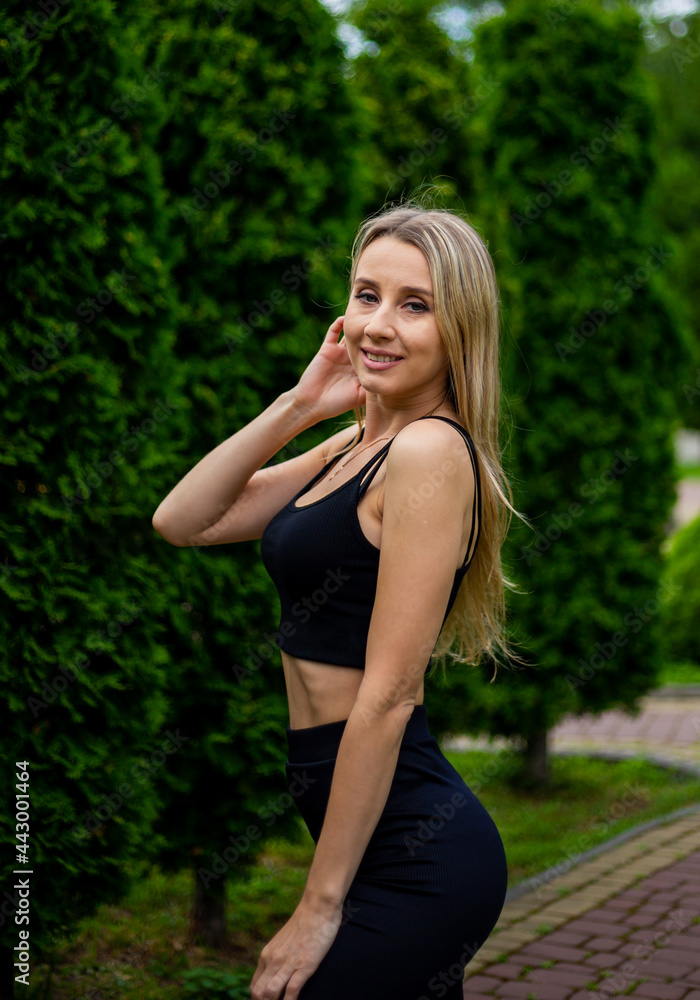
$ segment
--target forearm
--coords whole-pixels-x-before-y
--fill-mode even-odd
[[[402,738],[408,719],[406,706],[391,708],[382,713],[369,712],[356,702],[346,723],[337,754],[326,813],[304,892],[304,899],[313,906],[330,907],[341,905],[360,864],[363,855],[385,807],[395,772]]]
[[[283,393],[255,418],[203,457],[163,499],[152,518],[157,531],[172,538],[190,538],[215,523],[240,495],[255,472],[296,436],[315,422],[310,413],[297,404],[289,391]]]

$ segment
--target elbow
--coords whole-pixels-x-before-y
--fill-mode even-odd
[[[379,718],[396,720],[397,724],[401,727],[406,725],[414,710],[416,703],[416,695],[414,691],[398,690],[396,686],[386,685],[366,685],[363,691],[364,679],[358,691],[356,703],[365,717]]]
[[[182,547],[185,543],[173,535],[168,529],[162,516],[160,516],[157,509],[152,519],[152,526],[157,533],[167,542],[178,547]]]

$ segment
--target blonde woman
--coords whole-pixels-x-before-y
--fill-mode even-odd
[[[316,847],[302,899],[288,921],[262,950],[251,984],[252,1000],[461,1000],[464,968],[494,928],[504,904],[508,876],[503,842],[490,815],[442,753],[429,728],[423,699],[425,671],[434,653],[478,664],[483,654],[514,656],[504,634],[505,606],[500,551],[510,518],[512,494],[501,467],[497,436],[500,388],[498,290],[490,254],[476,231],[457,214],[411,203],[389,208],[364,222],[355,238],[347,310],[330,327],[318,352],[295,386],[201,460],[163,501],[153,519],[155,530],[175,545],[223,544],[260,538],[262,560],[280,594],[281,619],[277,635],[289,702],[287,781]],[[352,410],[358,419],[304,454],[268,468],[261,467],[301,431]]]

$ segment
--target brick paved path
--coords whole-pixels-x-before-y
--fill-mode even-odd
[[[646,831],[560,875],[555,875],[507,903],[493,933],[466,968],[463,999],[520,998],[524,1000],[595,1000],[624,995],[653,1000],[700,1000],[700,806],[693,814]],[[549,734],[552,751],[623,751],[687,763],[700,764],[700,696],[666,697],[658,693],[643,700],[641,714],[635,719],[622,712],[607,712],[598,717],[567,718]],[[471,746],[498,746],[505,741],[460,737],[445,742],[444,748],[465,749]]]
[[[596,717],[589,715],[565,719],[550,732],[550,743],[553,750],[568,748],[616,748],[643,753],[656,752],[679,760],[700,761],[700,697],[689,696],[670,698],[651,695],[641,701],[641,714],[636,718],[618,711],[607,711]]]
[[[696,814],[648,831],[507,904],[495,931],[467,966],[463,999],[520,998],[524,1000],[600,1000],[616,995],[628,995],[649,1000],[700,1000],[700,806]]]
[[[666,697],[659,691],[640,700],[641,712],[635,719],[629,714],[618,711],[608,711],[597,716],[587,715],[566,718],[549,732],[549,744],[552,751],[571,749],[592,750],[613,749],[645,754],[657,754],[675,760],[700,763],[700,694]],[[444,748],[459,750],[473,748],[498,748],[508,742],[502,739],[494,739],[491,743],[487,738],[460,736],[443,742]]]

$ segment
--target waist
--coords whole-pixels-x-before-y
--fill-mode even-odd
[[[343,719],[315,726],[292,730],[288,724],[286,731],[288,746],[288,759],[290,763],[307,763],[335,758],[348,719]],[[402,735],[401,746],[414,741],[431,737],[425,704],[415,705]]]

